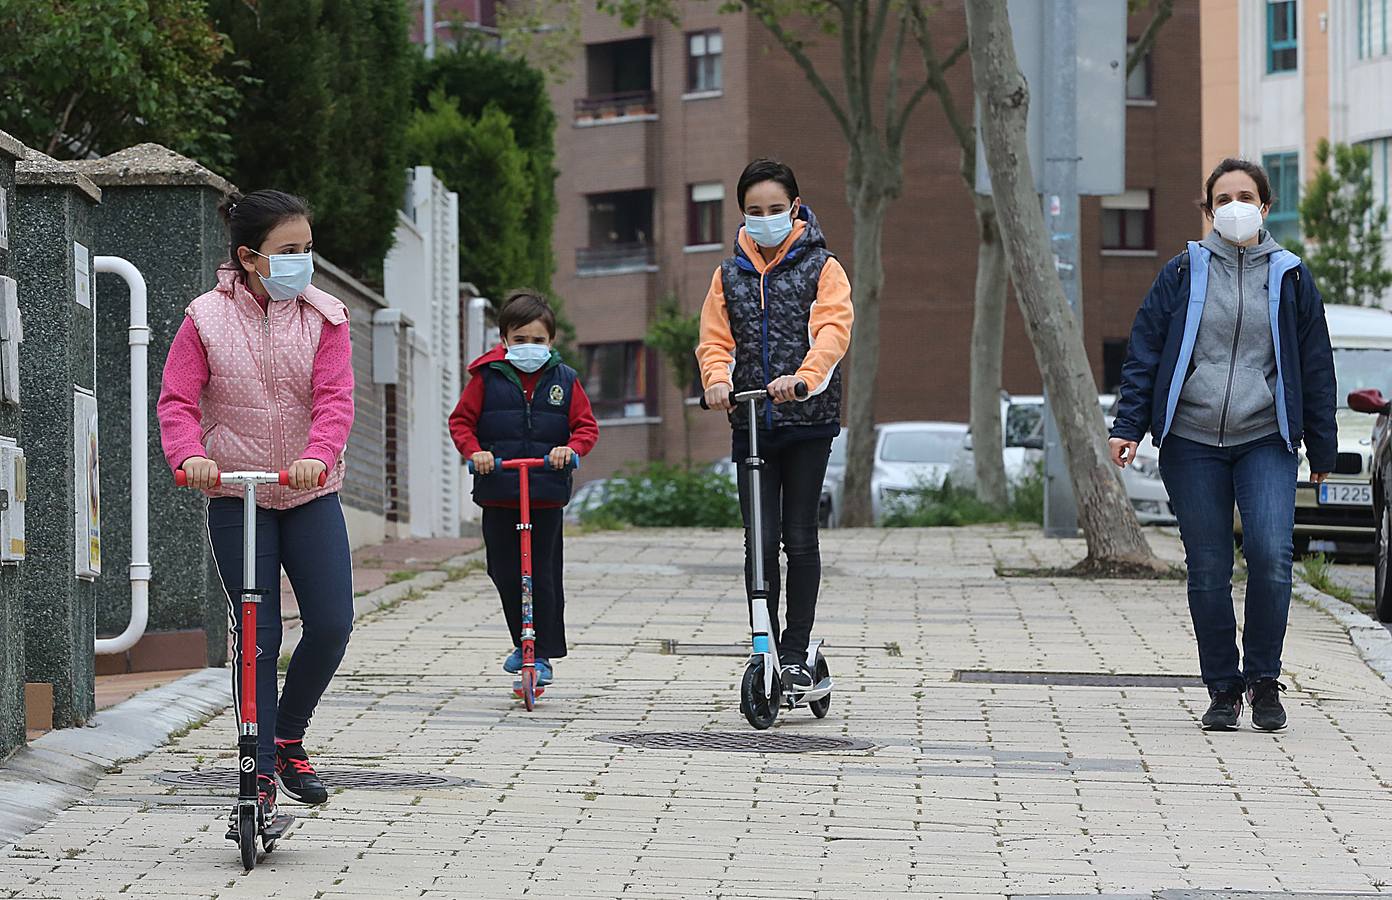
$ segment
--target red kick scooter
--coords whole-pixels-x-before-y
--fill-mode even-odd
[[[244,485],[244,531],[243,588],[240,599],[240,653],[241,657],[238,754],[239,786],[238,798],[226,837],[238,843],[244,870],[251,871],[257,863],[256,841],[259,835],[265,852],[269,854],[295,819],[290,814],[278,814],[269,822],[260,813],[257,778],[258,725],[256,704],[257,626],[257,607],[265,590],[256,588],[256,484],[289,485],[289,472],[220,472],[217,485]],[[187,474],[180,470],[175,473],[176,484],[181,487],[187,486]],[[321,474],[319,483],[322,487],[328,481],[326,472]]]
[[[519,480],[519,523],[521,570],[521,610],[522,616],[521,639],[522,668],[513,686],[513,694],[522,700],[526,711],[534,710],[536,699],[544,694],[544,687],[538,685],[535,663],[535,631],[533,621],[533,590],[531,538],[532,528],[530,504],[529,469],[549,467],[549,460],[545,458],[522,458],[509,460],[496,459],[494,472],[506,469],[518,471]],[[570,468],[579,469],[579,455],[572,455]],[[467,468],[472,475],[479,475],[470,459]]]

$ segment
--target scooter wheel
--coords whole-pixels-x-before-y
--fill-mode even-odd
[[[522,689],[521,693],[525,711],[534,711],[536,696],[536,669],[523,667],[520,676]]]
[[[750,724],[756,729],[763,730],[772,726],[777,717],[780,699],[778,679],[773,680],[773,696],[764,696],[764,665],[761,660],[753,662],[746,668],[741,687],[741,710]]]
[[[809,703],[809,709],[817,719],[825,718],[829,711],[831,700],[831,694],[829,693],[822,698]],[[814,672],[814,685],[829,677],[829,667],[824,657],[818,652]]]
[[[257,860],[257,809],[250,807],[243,807],[238,810],[238,842],[241,854],[241,858],[244,869],[249,872],[255,867]]]

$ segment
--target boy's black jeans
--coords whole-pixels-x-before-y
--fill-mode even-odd
[[[760,431],[759,448],[764,464],[761,474],[764,567],[769,590],[767,603],[773,632],[783,662],[805,658],[813,626],[821,576],[821,564],[818,536],[818,511],[832,437],[806,437]],[[748,515],[749,477],[743,461],[749,456],[749,431],[733,431],[732,458],[739,466],[739,490],[746,531],[746,587],[751,594],[753,589],[752,557]],[[787,557],[787,622],[780,634],[780,543]]]
[[[564,619],[563,562],[563,508],[532,508],[533,621],[536,634],[535,652],[538,658],[555,659],[567,656]],[[515,648],[520,647],[522,620],[521,603],[520,534],[517,527],[520,522],[520,511],[515,508],[485,506],[482,510],[482,530],[486,548],[487,571],[498,591]]]

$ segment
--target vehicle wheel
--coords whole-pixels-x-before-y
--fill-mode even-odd
[[[238,813],[238,842],[241,853],[242,863],[246,871],[251,871],[255,867],[257,859],[257,810],[253,807],[241,807]]]
[[[1376,546],[1374,581],[1375,612],[1380,622],[1392,622],[1392,592],[1388,583],[1390,564],[1389,556],[1392,552],[1388,542],[1392,540],[1392,509],[1384,507],[1379,518]]]
[[[809,708],[815,717],[819,719],[825,718],[829,711],[831,700],[831,694],[829,693],[821,699],[809,703]],[[814,685],[829,677],[829,667],[824,657],[818,652],[814,673]]]
[[[1309,555],[1310,538],[1304,536],[1296,535],[1293,539],[1293,560],[1298,561]]]
[[[741,687],[741,711],[754,729],[763,730],[771,727],[776,719],[780,701],[778,680],[774,679],[772,696],[764,696],[764,663],[760,660],[749,663],[745,671]]]

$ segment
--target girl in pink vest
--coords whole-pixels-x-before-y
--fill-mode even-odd
[[[338,494],[344,475],[343,453],[354,418],[354,384],[347,312],[342,302],[309,284],[313,268],[310,211],[304,200],[278,191],[264,190],[230,197],[221,210],[231,232],[230,261],[218,270],[217,287],[192,301],[167,357],[158,409],[163,448],[171,468],[186,472],[189,485],[208,493],[208,535],[228,597],[233,630],[238,619],[231,599],[241,594],[243,533],[241,490],[216,486],[219,470],[289,470],[291,484],[258,491],[258,585],[266,589],[257,626],[257,687],[261,797],[268,816],[274,813],[278,780],[284,792],[302,803],[323,804],[328,796],[302,745],[310,717],[343,657],[352,626],[352,574],[347,533]],[[279,587],[281,567],[291,580],[303,624],[303,638],[292,656],[281,695],[277,695],[277,666],[282,634]],[[239,660],[233,660],[233,688],[236,695]]]

